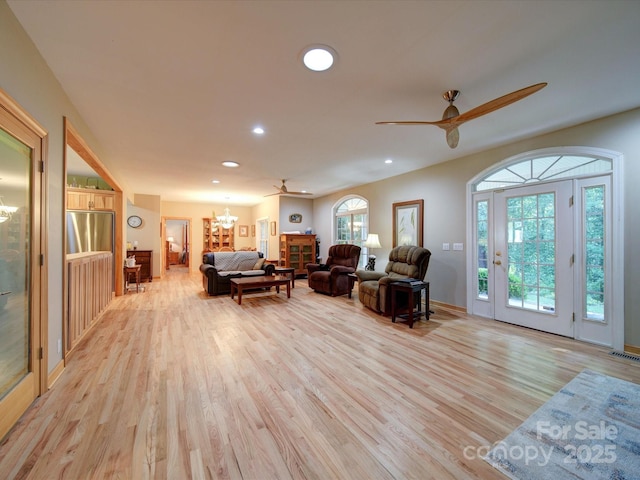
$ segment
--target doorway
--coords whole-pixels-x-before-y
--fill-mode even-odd
[[[623,350],[624,346],[623,277],[623,220],[619,213],[622,200],[622,187],[619,177],[621,154],[602,150],[573,147],[536,151],[509,159],[484,172],[469,182],[468,241],[473,247],[466,254],[470,267],[467,278],[468,306],[469,313]]]
[[[164,255],[164,271],[173,270],[171,271],[188,273],[190,268],[191,258],[191,219],[184,217],[163,217]]]

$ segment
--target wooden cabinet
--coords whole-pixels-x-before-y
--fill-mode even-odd
[[[127,250],[127,258],[135,255],[136,264],[141,265],[140,276],[140,282],[152,282],[153,278],[153,250]]]
[[[111,252],[72,254],[67,256],[68,282],[68,296],[66,321],[67,341],[66,349],[68,354],[75,347],[89,330],[98,320],[101,314],[110,302],[112,298],[113,286],[113,257]]]
[[[106,210],[111,211],[115,210],[115,193],[111,191],[106,191],[86,189],[75,189],[69,188],[67,191],[67,209],[72,210]]]
[[[203,252],[215,252],[224,247],[228,249],[234,250],[234,227],[227,229],[215,224],[213,218],[203,218]]]
[[[170,251],[172,252],[168,252],[168,264],[171,265],[175,265],[179,264],[179,256],[180,252],[176,252]]]
[[[306,267],[307,263],[316,263],[316,234],[280,234],[280,266],[295,269],[295,275],[305,275],[307,272]]]

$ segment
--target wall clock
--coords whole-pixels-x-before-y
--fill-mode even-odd
[[[136,215],[133,215],[128,217],[127,222],[130,227],[135,228],[139,228],[142,224],[142,218]]]

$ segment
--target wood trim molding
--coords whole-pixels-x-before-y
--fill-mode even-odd
[[[0,88],[0,108],[4,109],[24,124],[31,130],[39,136],[43,138],[47,136],[48,134],[47,130],[38,123],[34,118],[21,108],[17,102],[3,90]]]
[[[629,345],[625,344],[624,349],[625,352],[637,355],[640,355],[640,347]]]
[[[65,368],[65,362],[63,358],[53,369],[49,372],[47,380],[48,389],[50,389],[53,385],[61,376]]]
[[[430,304],[433,305],[440,306],[438,307],[444,308],[465,314],[467,314],[467,310],[466,307],[464,307],[448,304],[446,303],[433,300],[430,300]]]

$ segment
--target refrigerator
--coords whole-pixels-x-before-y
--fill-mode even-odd
[[[115,242],[115,217],[114,212],[100,211],[67,211],[66,223],[67,235],[66,254],[106,251],[110,251],[115,254],[114,246]]]

